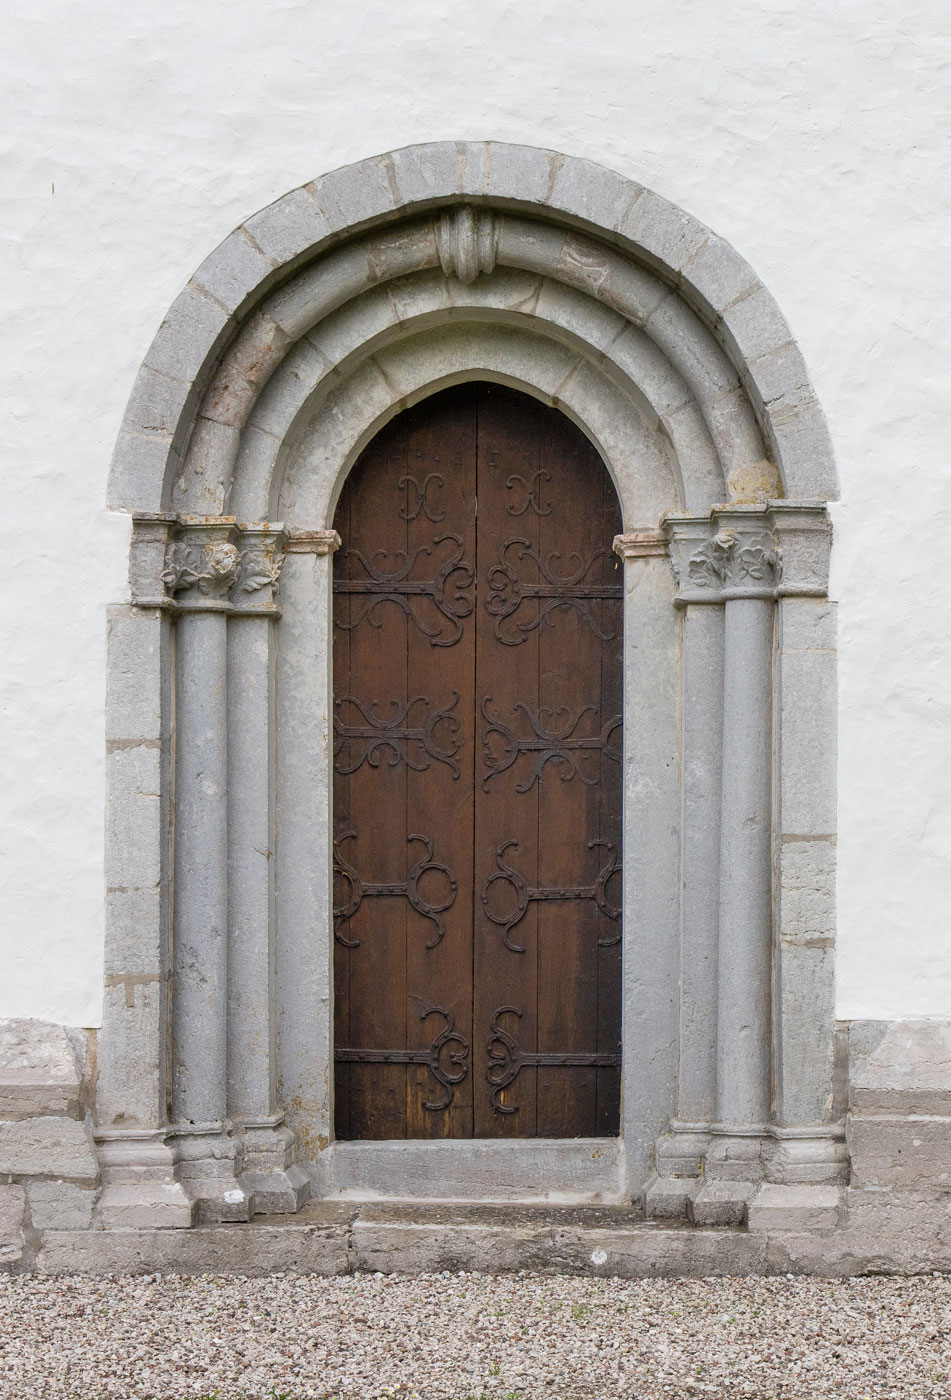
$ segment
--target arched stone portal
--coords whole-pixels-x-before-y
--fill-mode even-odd
[[[395,1194],[643,1199],[650,1214],[740,1222],[753,1195],[839,1181],[844,1153],[833,1082],[834,620],[826,593],[833,469],[829,442],[798,351],[771,297],[726,243],[650,192],[596,166],[548,152],[493,144],[445,143],[402,150],[321,178],[246,221],[203,265],[165,319],[137,379],[114,460],[109,504],[134,515],[130,600],[110,616],[107,994],[96,1101],[105,1224],[185,1224],[295,1208],[308,1193],[392,1189]],[[506,384],[562,409],[591,440],[612,474],[625,523],[615,545],[625,564],[622,1135],[596,1154],[574,1142],[488,1143],[466,1161],[447,1144],[334,1143],[331,1042],[330,591],[334,507],[350,467],[383,423],[441,387],[475,379]]]

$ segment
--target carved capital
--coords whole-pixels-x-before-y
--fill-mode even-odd
[[[275,611],[279,589],[279,580],[284,561],[284,534],[282,525],[266,523],[242,526],[237,577],[231,594],[236,611],[258,613]]]
[[[341,537],[335,529],[324,530],[292,532],[285,541],[283,547],[285,553],[304,553],[316,555],[332,555],[341,545]]]
[[[447,277],[454,276],[465,284],[471,284],[481,274],[491,273],[495,266],[497,237],[495,219],[491,210],[462,205],[443,211],[436,224],[436,241],[441,267]]]
[[[676,603],[681,606],[691,603],[719,603],[734,597],[775,599],[782,575],[782,558],[779,546],[769,527],[771,523],[763,509],[717,508],[706,517],[669,514],[664,523],[671,540],[672,565],[680,590]]]
[[[207,610],[224,610],[230,607],[228,596],[238,577],[239,557],[235,517],[211,517],[199,519],[185,516],[180,535],[168,545],[162,579],[177,608]]]

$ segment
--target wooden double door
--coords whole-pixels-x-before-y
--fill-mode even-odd
[[[521,393],[495,384],[470,383],[440,392],[395,418],[367,447],[347,480],[334,521],[344,543],[334,559],[334,730],[335,1131],[340,1139],[593,1136],[619,1132],[621,976],[622,577],[611,543],[621,526],[617,495],[598,453],[568,418]]]

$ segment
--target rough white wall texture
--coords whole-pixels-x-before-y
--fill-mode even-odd
[[[833,431],[844,495],[836,514],[835,593],[842,600],[839,1014],[846,1016],[948,1015],[951,1001],[951,636],[938,563],[951,531],[951,183],[947,178],[951,108],[951,17],[946,0],[625,0],[480,0],[359,0],[167,0],[161,5],[6,0],[0,68],[7,104],[0,211],[4,249],[0,389],[5,415],[7,561],[2,580],[0,866],[1,1015],[29,1015],[93,1026],[101,1014],[104,605],[123,596],[128,522],[103,511],[108,459],[133,377],[165,310],[196,265],[243,217],[320,172],[407,143],[450,137],[507,139],[589,157],[653,187],[728,238],[772,290],[800,342]]]

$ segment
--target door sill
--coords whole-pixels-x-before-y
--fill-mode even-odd
[[[624,1155],[622,1138],[488,1140],[484,1139],[357,1141],[333,1143],[313,1166],[315,1193],[326,1199],[541,1204],[621,1204],[624,1200]]]

